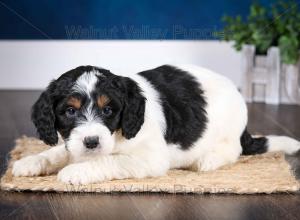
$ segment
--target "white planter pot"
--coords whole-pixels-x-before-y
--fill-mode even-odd
[[[265,56],[259,55],[255,55],[255,47],[252,45],[244,45],[242,51],[242,63],[243,81],[241,90],[243,95],[247,102],[264,102],[270,104],[279,104],[280,99],[280,91],[279,87],[280,83],[280,58],[279,49],[276,47],[271,47]]]
[[[293,65],[282,64],[281,78],[280,91],[281,91],[280,98],[280,102],[286,104],[300,104],[300,62],[297,63],[299,64]]]

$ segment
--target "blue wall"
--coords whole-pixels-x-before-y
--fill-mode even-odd
[[[229,0],[225,1],[215,0],[155,0],[148,1],[144,0],[133,0],[129,1],[115,0],[108,1],[99,0],[81,1],[63,0],[42,0],[38,1],[34,0],[22,0],[18,1],[0,0],[0,39],[112,39],[214,39],[212,32],[221,29],[223,24],[220,20],[224,14],[231,15],[235,15],[240,14],[244,16],[248,13],[249,5],[254,1],[248,0]],[[260,3],[267,6],[274,2],[270,0],[260,0]]]

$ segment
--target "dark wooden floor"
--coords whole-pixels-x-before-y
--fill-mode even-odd
[[[53,193],[16,193],[0,191],[0,219],[16,218],[49,219],[163,219],[266,219],[300,219],[300,194],[251,195],[198,195],[142,194],[105,194],[71,193],[67,194]],[[8,158],[7,154],[14,144],[14,139],[24,134],[34,136],[35,132],[29,118],[30,107],[39,95],[39,91],[0,91],[0,148],[1,172],[3,172]],[[273,106],[261,104],[250,104],[249,109],[249,129],[253,133],[288,135],[300,139],[300,107],[294,106]],[[299,164],[297,157],[288,157],[295,167]]]

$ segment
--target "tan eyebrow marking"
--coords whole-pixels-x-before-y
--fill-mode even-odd
[[[73,97],[72,97],[68,100],[67,104],[77,109],[80,109],[81,105],[81,100],[77,98]]]
[[[110,100],[106,95],[100,95],[97,100],[97,103],[100,108],[102,108],[111,101]]]

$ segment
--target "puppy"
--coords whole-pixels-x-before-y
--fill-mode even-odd
[[[206,69],[194,66],[183,66],[177,67],[166,65],[157,68],[138,73],[129,77],[115,75],[108,70],[91,66],[82,66],[67,72],[56,80],[52,81],[46,90],[42,93],[32,109],[32,119],[41,140],[54,147],[36,155],[26,157],[14,163],[12,172],[14,176],[32,176],[43,175],[58,172],[58,180],[66,183],[77,184],[86,184],[115,179],[152,177],[164,175],[169,169],[178,168],[188,168],[200,171],[207,171],[214,170],[224,165],[235,162],[241,154],[247,155],[282,150],[291,154],[300,149],[300,143],[292,138],[280,136],[252,137],[247,131],[247,109],[244,100],[232,82],[226,78]],[[58,133],[63,137],[64,144],[55,146],[58,142]]]

